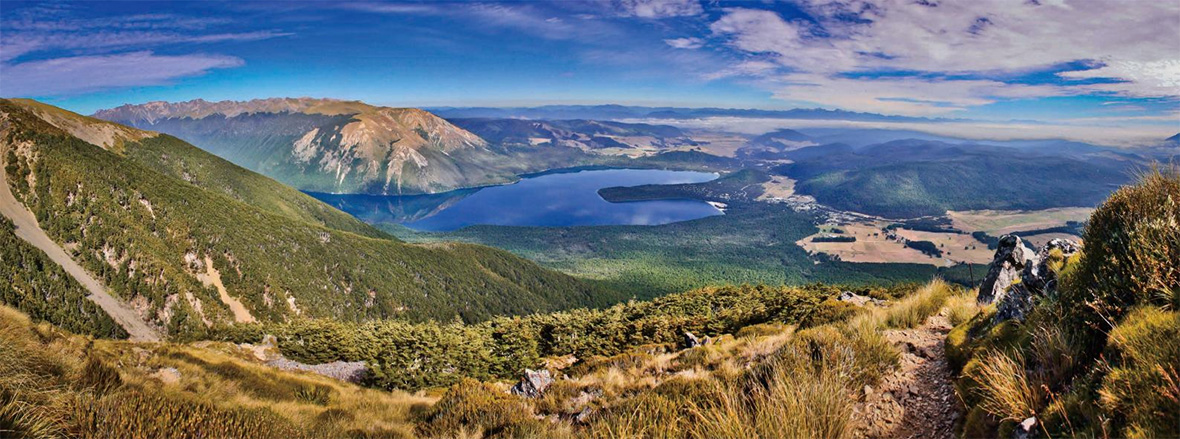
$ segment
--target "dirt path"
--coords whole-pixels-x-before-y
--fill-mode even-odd
[[[237,299],[229,295],[227,290],[222,281],[220,273],[213,265],[212,259],[207,255],[204,260],[206,272],[197,274],[197,278],[205,285],[215,287],[219,294],[220,300],[229,307],[234,316],[236,322],[241,323],[248,323],[255,322],[255,320],[246,307]]]
[[[72,259],[62,248],[49,238],[39,226],[33,214],[14,197],[6,181],[5,173],[0,169],[0,214],[10,219],[15,224],[15,235],[46,253],[50,259],[59,265],[89,291],[88,298],[99,306],[130,334],[130,339],[134,341],[160,341],[160,335],[145,323],[135,311],[108,293],[105,287]]]
[[[865,388],[865,400],[856,406],[856,417],[863,421],[854,435],[859,438],[915,438],[950,439],[954,438],[955,425],[960,421],[962,409],[953,388],[951,375],[944,351],[945,336],[952,328],[946,318],[944,309],[940,314],[930,317],[924,325],[913,329],[885,331],[885,335],[902,353],[900,368],[887,376],[874,388]]]

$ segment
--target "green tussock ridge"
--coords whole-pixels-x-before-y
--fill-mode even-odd
[[[1038,300],[1024,322],[1009,321],[993,327],[990,323],[994,309],[988,309],[954,329],[947,340],[947,352],[953,366],[962,369],[957,384],[969,410],[963,433],[967,437],[1006,435],[1019,421],[1036,416],[1038,435],[1053,437],[1174,437],[1180,422],[1180,303],[1177,299],[1180,286],[1180,175],[1173,166],[1149,171],[1135,184],[1119,189],[1093,213],[1084,233],[1084,252],[1067,260],[1059,258],[1060,286],[1058,293]]]

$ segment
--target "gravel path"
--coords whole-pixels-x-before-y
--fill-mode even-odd
[[[901,366],[883,379],[876,388],[866,387],[864,401],[856,406],[856,418],[862,420],[854,436],[860,438],[892,438],[953,439],[955,428],[962,416],[962,407],[953,388],[951,372],[944,353],[944,342],[947,334],[952,328],[946,318],[944,309],[940,314],[930,317],[924,325],[913,329],[885,331],[885,335],[902,353]]]

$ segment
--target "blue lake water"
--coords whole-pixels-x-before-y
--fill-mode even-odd
[[[389,196],[310,194],[367,222],[402,222],[410,228],[425,231],[448,231],[472,225],[551,226],[613,225],[656,225],[722,214],[719,210],[705,202],[694,200],[669,200],[610,203],[600,197],[596,191],[605,187],[706,182],[718,178],[717,174],[700,172],[626,169],[610,169],[555,173],[526,178],[514,184],[443,194],[412,196]]]

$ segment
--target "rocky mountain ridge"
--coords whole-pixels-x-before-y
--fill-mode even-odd
[[[422,193],[511,181],[512,175],[495,169],[495,160],[501,155],[487,150],[488,143],[479,137],[424,110],[375,106],[356,101],[308,98],[271,98],[246,101],[210,101],[199,100],[171,103],[157,101],[138,105],[126,105],[96,112],[95,117],[140,128],[157,130],[178,136],[237,164],[270,176],[300,189],[324,192],[363,192],[379,194]]]

